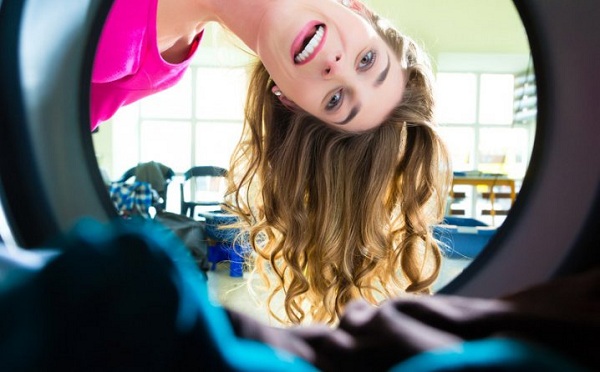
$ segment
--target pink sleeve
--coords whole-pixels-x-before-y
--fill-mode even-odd
[[[111,9],[103,29],[96,52],[92,77],[92,83],[104,83],[114,81],[136,72],[139,67],[139,59],[146,30],[147,9],[137,6],[133,7],[128,1],[116,0]]]
[[[163,60],[158,49],[156,31],[157,0],[115,0],[106,21],[97,47],[92,76],[90,95],[90,109],[91,129],[96,128],[100,122],[110,119],[120,107],[130,104],[150,95],[168,88],[175,84],[181,77],[189,65],[191,58],[197,47],[197,42],[192,47],[188,59],[180,64],[169,64]],[[200,34],[197,41],[201,38]]]

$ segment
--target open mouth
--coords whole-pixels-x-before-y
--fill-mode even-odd
[[[303,38],[301,43],[299,45],[294,54],[294,62],[297,64],[302,64],[306,63],[312,59],[317,52],[321,49],[325,35],[325,25],[319,24],[310,29],[310,30]]]

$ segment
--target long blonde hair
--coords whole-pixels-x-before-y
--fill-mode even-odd
[[[396,54],[408,71],[409,78],[402,101],[380,126],[363,133],[349,133],[335,129],[304,112],[292,112],[282,105],[271,92],[273,82],[263,65],[259,61],[252,71],[242,139],[234,152],[229,174],[230,183],[228,193],[229,209],[239,217],[255,253],[254,266],[270,287],[269,307],[271,314],[281,321],[297,324],[308,320],[334,324],[349,301],[361,297],[374,304],[403,292],[428,293],[439,273],[441,258],[439,247],[432,235],[432,225],[442,219],[450,176],[449,160],[444,146],[434,127],[433,99],[431,69],[426,57],[412,40],[402,35],[373,13],[363,10],[364,15]],[[280,291],[284,294],[285,319],[281,319],[272,309],[271,303]]]

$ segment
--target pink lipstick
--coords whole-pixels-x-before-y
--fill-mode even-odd
[[[293,41],[291,49],[291,57],[294,64],[299,65],[305,64],[311,61],[323,47],[326,37],[326,29],[325,25],[317,21],[312,21],[307,24],[299,33]]]

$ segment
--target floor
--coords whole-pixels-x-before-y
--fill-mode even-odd
[[[261,321],[266,324],[277,326],[282,325],[269,316],[266,308],[267,292],[260,289],[261,285],[259,280],[250,278],[251,273],[245,272],[243,277],[231,277],[229,274],[229,263],[222,262],[217,265],[216,270],[208,272],[209,295],[213,301],[233,310],[243,313]]]
[[[209,293],[213,301],[231,309],[244,313],[272,326],[281,326],[281,324],[267,314],[266,306],[262,304],[266,302],[267,292],[260,290],[261,284],[258,278],[251,278],[249,273],[244,273],[244,278],[235,278],[229,276],[229,265],[226,261],[218,264],[215,270],[208,273]],[[472,261],[465,259],[445,259],[442,263],[440,276],[434,287],[434,291],[437,291],[462,272],[462,270]]]

